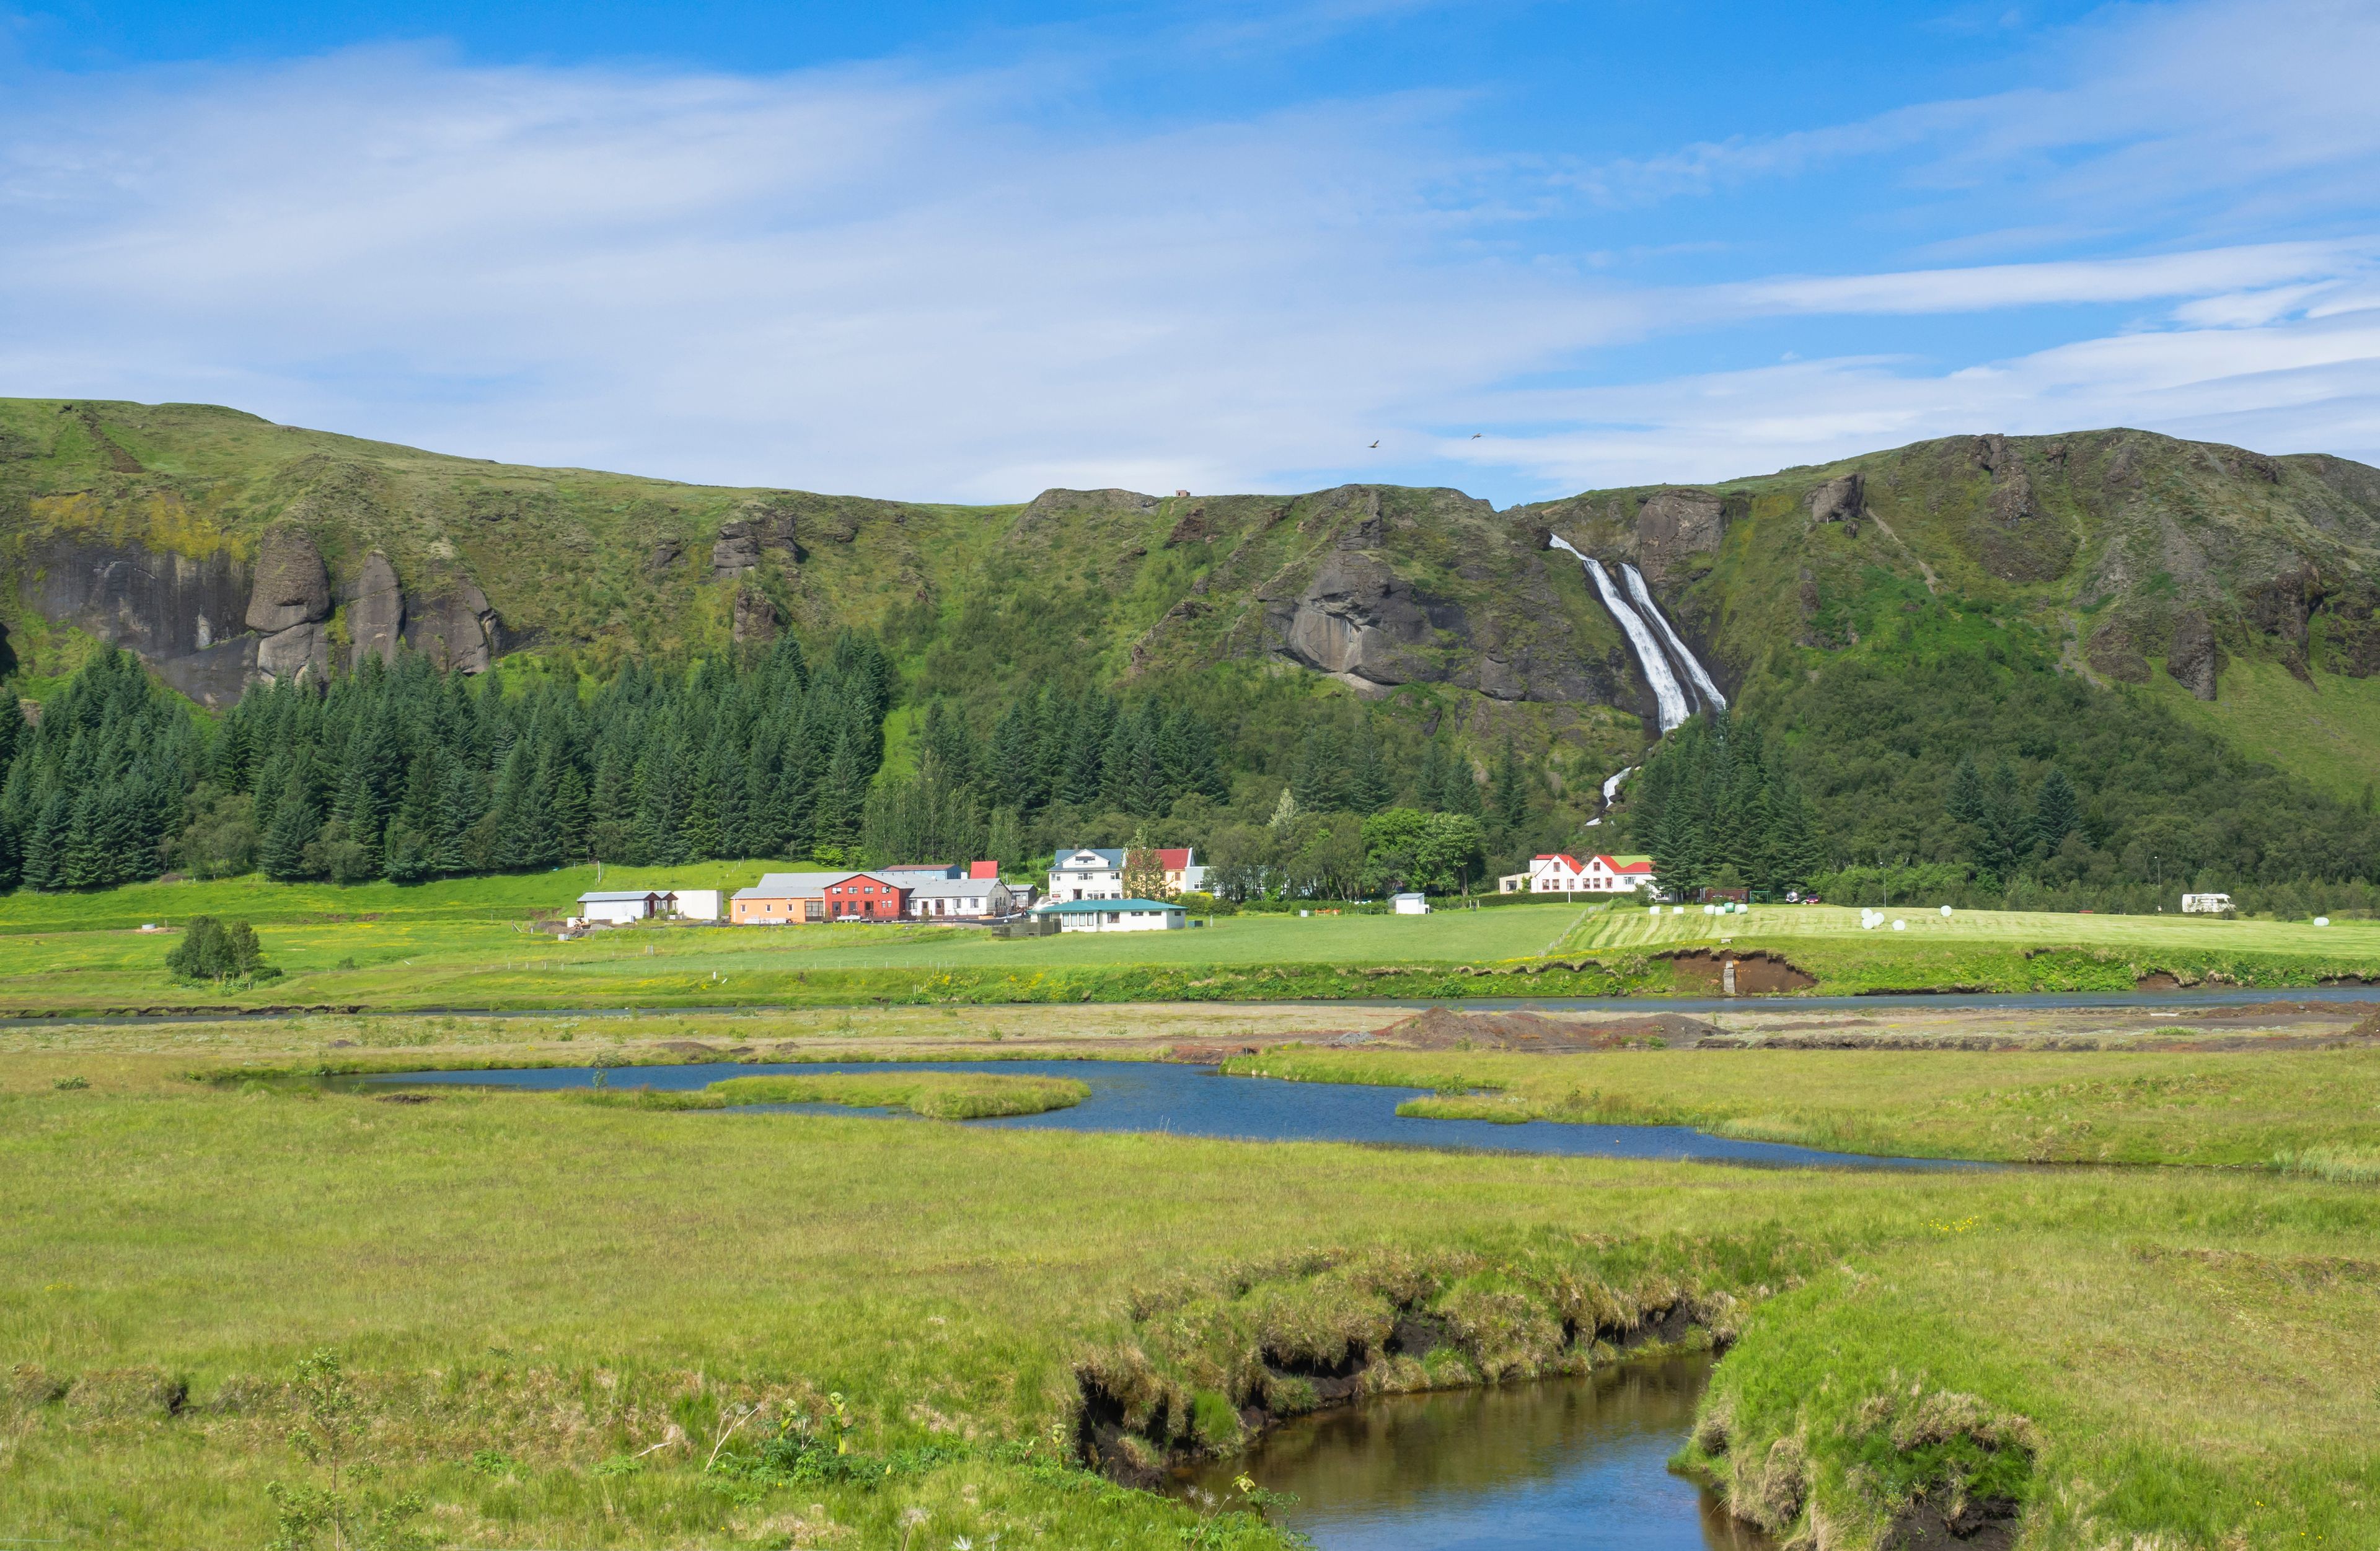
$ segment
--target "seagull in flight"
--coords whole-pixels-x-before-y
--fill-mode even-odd
[[[1377,449],[1379,445],[1378,440],[1376,440],[1369,444],[1370,449]]]
[[[1470,439],[1475,440],[1482,439],[1482,433],[1473,433]]]

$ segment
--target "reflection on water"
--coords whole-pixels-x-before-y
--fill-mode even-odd
[[[604,1074],[611,1086],[690,1091],[730,1077],[786,1073],[811,1075],[907,1070],[1059,1076],[1083,1081],[1090,1095],[1081,1105],[1036,1114],[961,1122],[982,1128],[1156,1133],[1267,1141],[1338,1141],[1453,1149],[1803,1167],[1948,1170],[1996,1168],[1956,1160],[1865,1157],[1706,1134],[1686,1127],[1441,1120],[1398,1115],[1397,1105],[1427,1090],[1221,1076],[1210,1069],[1164,1062],[1054,1060],[947,1062],[709,1063],[613,1069]],[[448,1071],[377,1074],[358,1080],[366,1085],[444,1084],[550,1089],[589,1086],[598,1076],[594,1068],[577,1067]]]
[[[1682,1445],[1709,1371],[1707,1357],[1622,1365],[1590,1377],[1377,1400],[1280,1427],[1242,1458],[1202,1467],[1184,1481],[1184,1489],[1229,1496],[1232,1477],[1244,1472],[1265,1489],[1296,1495],[1295,1505],[1275,1510],[1276,1520],[1312,1537],[1320,1551],[1387,1551],[1426,1547],[1496,1551],[1622,1547],[1639,1551],[1767,1551],[1772,1542],[1735,1521],[1694,1484],[1668,1472],[1667,1460]]]

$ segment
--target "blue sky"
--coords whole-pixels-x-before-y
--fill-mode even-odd
[[[2129,424],[2277,451],[2380,452],[2380,7],[2311,0],[2102,6],[1333,3],[1184,6],[20,5],[0,4],[0,393],[227,402],[278,419],[496,458],[923,499],[1020,500],[1049,484],[1280,491],[1359,479],[1451,484],[1502,503],[1610,484],[1720,479],[1957,432]]]

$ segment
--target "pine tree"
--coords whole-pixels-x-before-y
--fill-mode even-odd
[[[1337,811],[1345,807],[1345,765],[1337,729],[1331,722],[1325,721],[1314,723],[1302,738],[1289,784],[1301,810],[1316,813]]]
[[[297,788],[297,777],[292,779],[292,789],[285,792],[276,807],[272,824],[261,838],[258,854],[260,866],[270,877],[277,880],[292,880],[311,876],[313,869],[305,854],[320,834],[322,823],[309,795]]]
[[[1985,818],[1985,789],[1982,776],[1971,753],[1962,756],[1952,775],[1945,810],[1954,821],[1981,828]]]
[[[2081,806],[2075,789],[2061,769],[2052,765],[2043,778],[2036,790],[2031,825],[2033,844],[2046,854],[2055,854],[2068,835],[2073,832],[2081,824]]]
[[[1525,776],[1512,739],[1507,737],[1494,773],[1490,810],[1488,816],[1490,823],[1509,840],[1525,822],[1528,810],[1528,794]]]
[[[1393,786],[1368,712],[1356,724],[1348,757],[1347,804],[1353,811],[1368,816],[1387,807],[1393,797]]]

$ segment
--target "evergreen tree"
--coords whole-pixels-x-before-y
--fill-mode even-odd
[[[1342,810],[1346,805],[1346,769],[1337,728],[1329,721],[1318,721],[1309,727],[1300,743],[1289,786],[1300,809],[1313,814]]]
[[[2075,789],[2062,769],[2053,765],[2043,778],[2036,790],[2031,827],[2033,845],[2045,854],[2055,854],[2066,838],[2081,825],[2081,806]]]
[[[1394,797],[1393,784],[1368,712],[1357,722],[1348,754],[1347,802],[1352,811],[1369,816],[1386,807]]]

